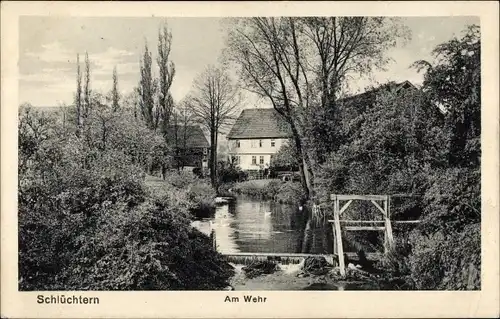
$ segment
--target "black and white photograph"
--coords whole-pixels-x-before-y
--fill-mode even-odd
[[[478,15],[418,16],[345,15],[173,16],[166,14],[143,16],[22,15],[18,18],[17,193],[17,291],[39,292],[37,304],[103,303],[97,299],[73,296],[68,292],[137,291],[223,291],[220,303],[267,303],[268,295],[237,292],[297,291],[416,291],[480,291],[484,285],[482,239],[482,159],[482,101],[483,25]]]

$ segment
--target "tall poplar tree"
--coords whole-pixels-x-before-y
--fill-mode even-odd
[[[140,76],[140,80],[138,89],[139,99],[139,107],[143,118],[149,127],[156,130],[154,118],[154,86],[152,74],[152,58],[148,48],[147,43],[145,43],[145,48],[143,57],[141,63]]]
[[[84,94],[84,102],[83,113],[83,117],[85,120],[88,118],[91,108],[91,98],[90,77],[90,63],[87,51],[85,54],[85,73]]]
[[[81,119],[82,113],[82,84],[81,86],[82,77],[81,73],[80,66],[79,54],[77,54],[77,85],[75,97],[76,117],[77,133],[76,133],[78,137],[80,134]]]
[[[159,71],[158,88],[158,114],[162,132],[165,134],[170,121],[170,117],[173,109],[173,99],[171,95],[170,90],[175,72],[175,66],[173,62],[169,60],[171,49],[172,35],[165,23],[159,31],[158,40],[158,53],[157,62]]]
[[[113,80],[112,97],[112,108],[114,112],[118,110],[119,109],[119,105],[120,95],[118,89],[118,81],[117,70],[116,65],[113,70]]]

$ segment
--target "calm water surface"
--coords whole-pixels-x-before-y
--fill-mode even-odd
[[[306,229],[307,217],[305,211],[299,210],[297,206],[278,203],[244,196],[240,196],[226,204],[218,206],[213,217],[206,218],[198,218],[192,225],[208,235],[215,229],[217,248],[220,253],[253,252],[299,253],[303,252],[304,230]],[[308,283],[306,278],[303,282],[286,282],[269,283],[256,280],[238,288],[242,290],[248,290],[252,284],[252,290],[373,290],[378,289],[366,283],[348,282],[331,284],[325,283]],[[297,265],[289,265],[285,267],[297,267]]]
[[[247,197],[240,196],[226,204],[218,206],[214,216],[210,218],[205,218],[195,221],[193,225],[208,235],[211,229],[215,230],[218,251],[222,253],[243,252],[266,252],[289,253],[301,252],[304,226],[306,222],[305,212],[299,210],[297,206],[284,204]]]

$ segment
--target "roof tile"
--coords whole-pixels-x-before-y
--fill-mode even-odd
[[[286,123],[283,117],[273,108],[255,108],[251,109],[244,109],[238,118],[227,136],[228,139],[239,139],[262,138],[286,138],[291,137],[290,129],[288,123]]]

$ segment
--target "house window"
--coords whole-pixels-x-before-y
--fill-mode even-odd
[[[256,156],[252,156],[252,165],[256,165]]]
[[[272,153],[270,156],[270,163],[274,163],[273,162],[274,155]]]
[[[271,147],[275,147],[275,140],[273,139],[271,139]]]
[[[259,146],[261,149],[263,142],[262,144],[262,140],[259,140]]]
[[[256,148],[257,146],[257,140],[251,140],[251,146],[252,148]]]
[[[259,159],[260,166],[261,165],[265,164],[264,163],[264,156],[260,156]]]
[[[240,148],[240,142],[238,139],[236,142],[236,147],[239,148]]]
[[[239,165],[241,162],[241,157],[239,156],[237,156],[236,163],[237,164]]]

